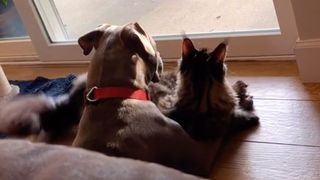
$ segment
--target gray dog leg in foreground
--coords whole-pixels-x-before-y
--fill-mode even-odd
[[[152,163],[148,163],[141,161],[123,158],[110,157],[102,154],[81,149],[67,147],[63,146],[40,144],[36,144],[25,141],[11,140],[0,140],[0,163],[0,177],[1,180],[27,180],[31,179],[36,180],[50,179],[69,180],[77,179],[78,180],[92,179],[96,180],[111,179],[117,180],[126,179],[165,179],[171,180],[184,179],[191,180],[200,178],[191,175],[185,174],[179,171],[156,164]]]

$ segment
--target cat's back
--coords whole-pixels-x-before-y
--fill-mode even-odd
[[[235,108],[238,103],[235,92],[234,91],[227,80],[226,79],[222,82],[216,82],[216,81],[211,84],[213,84],[210,88],[210,93],[209,95],[212,111],[218,112],[222,115],[228,115],[233,112]]]

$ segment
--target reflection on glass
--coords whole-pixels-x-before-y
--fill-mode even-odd
[[[25,38],[28,36],[24,26],[17,12],[13,2],[12,0],[0,0],[0,39],[8,39]]]
[[[66,33],[67,33],[66,40],[72,40],[76,39],[83,34],[94,28],[100,24],[105,23],[121,25],[130,22],[139,22],[151,35],[158,35],[179,34],[183,31],[187,33],[234,32],[245,31],[252,31],[274,29],[279,29],[277,18],[273,3],[273,0],[89,0],[33,0],[39,2],[50,1],[56,10],[57,14]]]

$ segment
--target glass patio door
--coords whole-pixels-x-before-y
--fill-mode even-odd
[[[78,37],[93,29],[100,24],[105,23],[121,25],[131,22],[139,22],[147,32],[153,36],[157,42],[159,50],[165,59],[175,59],[180,57],[181,45],[181,32],[185,33],[194,40],[196,45],[200,47],[214,48],[218,43],[227,39],[230,45],[229,52],[229,58],[257,58],[257,56],[288,56],[293,55],[293,48],[297,37],[290,0],[89,0],[15,0],[16,5],[24,23],[26,24],[28,31],[41,60],[55,61],[68,60],[79,60],[88,59],[88,57],[83,57],[79,48],[76,43]]]

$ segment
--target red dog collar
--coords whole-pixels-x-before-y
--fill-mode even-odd
[[[94,102],[105,99],[119,98],[128,99],[148,100],[149,100],[149,96],[148,93],[143,90],[139,89],[135,89],[122,87],[103,87],[105,88],[92,87],[88,93],[87,92],[86,97],[87,101],[92,102]]]

